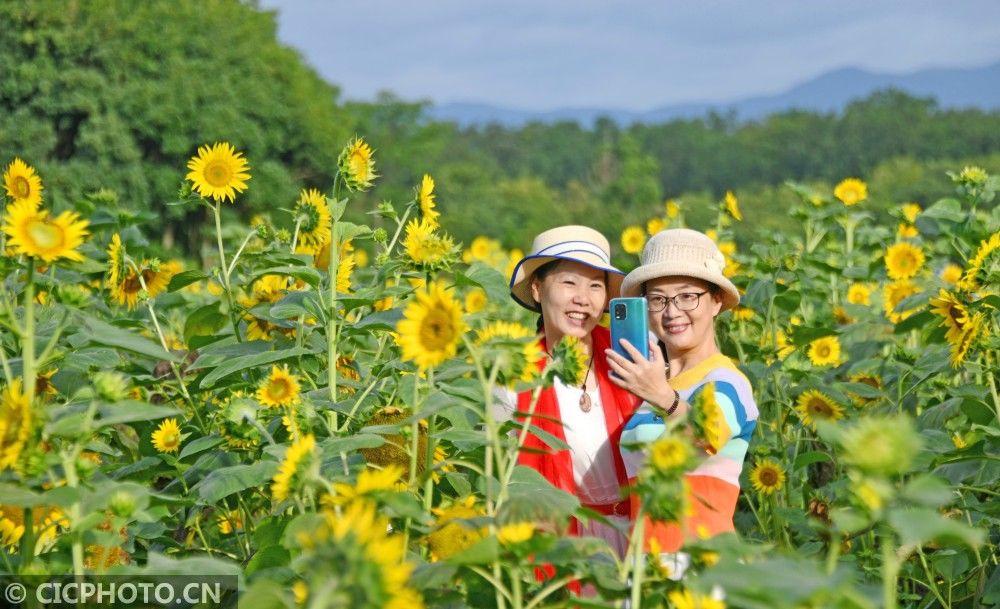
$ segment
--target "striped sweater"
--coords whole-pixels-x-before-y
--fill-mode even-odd
[[[665,539],[658,535],[661,547],[672,551],[682,543],[684,537],[696,531],[700,535],[712,535],[733,530],[732,522],[740,485],[739,480],[749,443],[755,428],[758,412],[749,381],[726,355],[716,354],[670,380],[670,384],[686,402],[693,403],[700,392],[714,388],[714,397],[725,417],[728,433],[723,433],[726,439],[716,454],[707,456],[688,475],[692,493],[698,500],[692,502],[694,513],[682,530],[675,531]],[[646,450],[626,448],[630,444],[649,444],[658,439],[665,431],[664,420],[644,402],[626,424],[621,436],[622,452],[627,474],[631,480],[639,475],[646,458]]]

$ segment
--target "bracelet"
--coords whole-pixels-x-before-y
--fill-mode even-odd
[[[680,397],[679,399],[679,394],[675,389],[675,396],[673,401],[669,408],[665,412],[665,417],[673,414],[677,409],[679,405]]]

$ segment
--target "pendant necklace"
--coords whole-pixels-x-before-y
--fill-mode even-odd
[[[585,413],[589,413],[592,408],[592,402],[586,388],[586,384],[593,364],[593,356],[592,356],[588,365],[587,371],[581,387],[581,391],[582,393],[579,402],[580,409]]]

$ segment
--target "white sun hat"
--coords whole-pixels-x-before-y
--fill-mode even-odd
[[[671,276],[683,276],[697,278],[718,286],[721,290],[722,310],[728,310],[739,304],[740,296],[736,287],[724,274],[726,260],[716,244],[707,235],[695,230],[679,228],[660,231],[646,243],[641,256],[641,265],[627,275],[622,284],[622,297],[640,296],[645,283],[653,279]]]
[[[574,261],[608,273],[607,282],[608,300],[619,295],[624,273],[610,264],[610,246],[608,240],[599,232],[589,227],[577,225],[569,225],[550,229],[539,234],[534,240],[530,253],[517,263],[511,278],[510,287],[512,298],[521,305],[533,311],[540,311],[540,305],[533,297],[531,291],[531,279],[537,269],[544,264],[553,260],[563,260]]]

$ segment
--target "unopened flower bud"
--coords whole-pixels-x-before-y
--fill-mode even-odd
[[[96,373],[93,379],[93,386],[98,396],[102,399],[109,402],[115,402],[123,400],[128,397],[129,389],[126,377],[117,372],[111,371],[101,371]]]
[[[109,500],[108,506],[115,515],[124,518],[129,518],[134,512],[136,508],[136,498],[130,493],[123,490],[119,490],[114,493]]]

